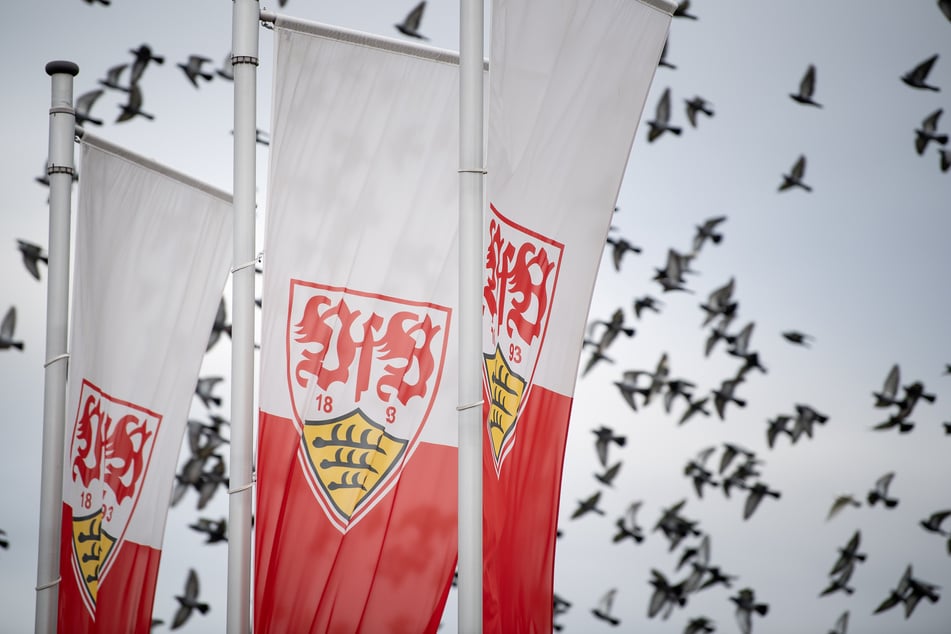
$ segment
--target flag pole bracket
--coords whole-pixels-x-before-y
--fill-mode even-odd
[[[69,353],[63,353],[52,357],[45,362],[43,366],[45,368],[49,366],[58,361],[68,359],[70,355]]]
[[[479,399],[481,400],[475,402],[463,405],[457,405],[456,408],[457,411],[462,411],[473,408],[480,407],[484,404],[484,399]]]
[[[61,582],[62,578],[63,577],[59,576],[55,580],[35,587],[35,591],[38,592],[51,588],[57,585]]]

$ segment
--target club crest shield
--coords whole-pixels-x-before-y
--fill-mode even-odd
[[[494,458],[497,476],[514,442],[519,417],[527,400],[540,353],[543,346],[564,248],[563,244],[516,224],[502,215],[494,205],[490,205],[489,235],[485,259],[482,320],[483,326],[484,389],[489,403],[486,431]]]
[[[432,408],[439,385],[448,343],[451,309],[437,305],[292,279],[290,285],[287,330],[287,379],[296,422],[301,434],[299,461],[313,491],[330,521],[343,533],[360,520],[395,483],[406,461],[410,458]]]
[[[150,461],[162,419],[161,415],[129,402],[111,396],[84,378],[70,443],[64,499],[72,510],[72,568],[83,594],[84,603],[94,619],[98,589],[123,541],[125,531],[135,510]]]

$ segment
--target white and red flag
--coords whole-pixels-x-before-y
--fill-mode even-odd
[[[554,555],[561,476],[569,418],[588,309],[611,218],[638,122],[664,44],[674,5],[661,0],[493,0],[492,15],[486,185],[489,206],[485,220],[485,259],[483,309],[485,420],[483,475],[484,632],[551,632],[552,625]]]
[[[231,263],[233,221],[230,196],[86,134],[81,147],[81,179],[77,213],[63,479],[63,501],[58,620],[61,632],[148,632],[171,488],[190,406],[205,349]]]
[[[455,55],[400,42],[277,18],[275,31],[276,51],[265,240],[254,572],[254,632],[435,632],[441,618],[457,557],[457,368],[456,319],[458,263],[458,67]]]

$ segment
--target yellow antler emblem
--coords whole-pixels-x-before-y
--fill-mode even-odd
[[[82,576],[82,580],[94,605],[97,598],[99,578],[102,565],[107,559],[116,540],[101,529],[102,513],[101,509],[94,514],[79,518],[74,517],[72,521],[74,554]]]
[[[495,460],[499,462],[503,446],[506,441],[515,422],[526,387],[526,383],[524,379],[513,372],[507,362],[498,344],[494,355],[484,355],[490,400],[490,406],[488,416],[489,431]]]

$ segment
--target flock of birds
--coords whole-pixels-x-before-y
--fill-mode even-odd
[[[658,401],[668,415],[680,404],[677,425],[714,414],[723,421],[732,409],[746,407],[743,387],[750,377],[768,373],[752,343],[754,321],[734,329],[739,313],[735,277],[712,290],[700,305],[703,328],[709,329],[702,355],[707,358],[719,348],[739,362],[735,372],[707,393],[698,392],[696,382],[672,372],[670,360],[665,352],[654,367],[623,369],[614,384],[630,410],[640,412]],[[697,593],[716,587],[728,589],[740,632],[749,634],[757,620],[769,617],[769,604],[760,600],[751,586],[736,587],[740,576],[725,572],[711,557],[711,535],[685,513],[686,498],[664,507],[649,534],[661,533],[671,554],[679,550],[673,574],[652,568],[647,582],[653,588],[646,616],[665,620]],[[197,512],[203,512],[218,490],[228,485],[226,450],[228,423],[215,390],[225,379],[220,376],[201,376],[194,394],[204,407],[208,419],[187,421],[187,452],[176,475],[170,504],[179,505],[193,490]],[[703,448],[682,467],[699,501],[718,487],[726,498],[742,500],[741,518],[747,522],[766,499],[780,500],[782,493],[764,479],[766,461],[762,456],[733,442]],[[115,123],[141,117],[153,121],[154,115],[143,110],[142,79],[148,67],[164,64],[164,58],[144,43],[131,51],[132,59],[109,68],[96,89],[80,94],[75,103],[77,124],[104,125],[91,111],[106,89],[127,94]],[[914,430],[913,414],[919,404],[936,402],[920,380],[903,384],[898,363],[894,365],[873,395],[873,407],[889,410],[886,419],[872,429],[906,434]],[[663,266],[652,277],[659,293],[691,292],[688,278],[705,246],[721,244],[726,216],[715,216],[696,226],[689,250],[669,249]],[[633,338],[636,329],[627,323],[624,308],[617,308],[609,318],[591,320],[584,345],[581,381],[598,366],[619,364],[610,352],[621,335]],[[830,418],[809,404],[794,403],[793,412],[777,414],[764,428],[767,447],[772,450],[782,435],[792,444],[812,436]],[[940,587],[915,576],[910,563],[892,588],[887,591],[875,613],[901,606],[909,618],[923,599],[935,604],[940,598]],[[867,557],[861,550],[861,533],[858,529],[838,553],[819,596],[854,593],[850,578]],[[894,509],[900,501],[888,491],[896,475],[892,470],[882,475],[864,495],[844,494],[836,496],[826,518],[831,520],[850,507],[877,506]],[[593,474],[601,487],[612,487],[623,462],[612,460],[613,447],[625,447],[627,437],[604,425],[593,430],[595,454],[603,471]],[[939,131],[941,108],[925,116],[912,141],[919,155],[936,145],[940,171],[951,169],[948,134]],[[194,54],[176,65],[195,88],[216,78],[233,80],[229,53],[218,68],[207,69],[212,59]],[[207,614],[210,605],[199,600],[198,574],[190,569],[170,629],[182,627],[195,612]],[[647,142],[653,143],[667,134],[680,135],[683,129],[673,123],[670,87],[664,90],[647,125]],[[642,543],[649,535],[637,519],[644,501],[635,499],[615,522],[614,542]],[[17,245],[26,273],[38,281],[48,257],[43,246],[18,238]],[[823,108],[817,100],[817,67],[810,63],[790,99],[804,107]],[[227,519],[201,515],[188,527],[204,536],[206,544],[227,543]],[[946,540],[946,551],[951,555],[951,509],[937,511],[919,521],[922,530]],[[939,55],[930,56],[900,77],[902,82],[915,90],[938,91],[928,77]],[[612,227],[606,246],[616,273],[628,256],[642,251]],[[24,350],[25,343],[16,337],[16,306],[9,307],[0,323],[0,350]],[[610,588],[590,611],[593,617],[614,627],[622,624],[613,609],[619,588]],[[777,188],[781,192],[795,188],[813,191],[805,179],[806,156],[800,154]],[[426,1],[419,2],[395,27],[404,36],[426,40],[420,29]],[[698,128],[701,116],[714,118],[713,105],[700,95],[683,101],[689,126]],[[578,502],[569,520],[607,514],[600,506],[601,488]],[[661,313],[665,303],[648,293],[633,299],[632,312],[638,323],[650,312]],[[206,350],[211,351],[223,335],[230,335],[226,305],[222,298]],[[684,634],[717,632],[713,619],[702,616],[688,620]],[[573,607],[572,602],[556,593],[553,608],[556,632],[564,627],[557,622]],[[815,338],[794,329],[779,333],[788,343],[808,348]],[[846,634],[850,612],[845,610],[831,628],[832,634]],[[673,18],[698,20],[685,0],[678,6]],[[951,0],[938,0],[940,11],[951,21]],[[673,70],[665,45],[659,66]],[[0,529],[0,548],[9,548],[5,533]],[[258,142],[267,146],[267,134],[258,130]],[[84,0],[90,4],[110,5],[109,0]],[[951,434],[951,422],[944,422],[944,434]],[[44,175],[35,180],[49,185]],[[153,627],[165,622],[154,618]],[[951,364],[943,372],[951,375]]]

